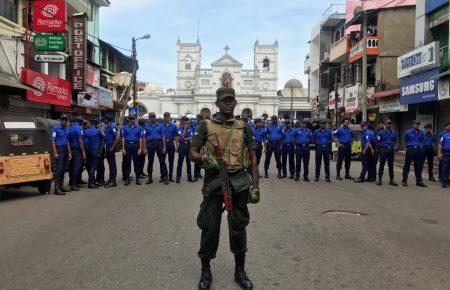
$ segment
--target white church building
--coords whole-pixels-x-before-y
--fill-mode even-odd
[[[235,113],[237,115],[247,114],[252,117],[259,117],[264,114],[271,115],[278,115],[279,111],[280,101],[283,102],[283,97],[278,95],[278,42],[271,44],[260,44],[257,40],[253,47],[254,65],[253,69],[245,69],[242,64],[228,53],[230,47],[224,46],[225,54],[217,60],[213,62],[209,68],[202,68],[200,42],[192,43],[184,43],[178,40],[177,45],[178,58],[177,63],[177,86],[175,94],[166,94],[159,85],[150,84],[137,96],[141,106],[140,112],[145,111],[160,114],[164,112],[169,112],[180,116],[186,114],[214,114],[217,110],[215,105],[216,97],[215,92],[225,82],[231,82],[230,84],[236,91],[238,104]],[[296,109],[311,111],[306,98],[307,92],[302,88],[301,99],[296,100],[295,105]]]

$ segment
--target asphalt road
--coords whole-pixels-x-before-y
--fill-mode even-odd
[[[434,184],[425,189],[414,187],[412,178],[408,188],[375,185],[333,180],[331,184],[276,179],[274,169],[270,178],[261,180],[262,200],[259,205],[250,205],[252,219],[248,231],[249,249],[247,261],[247,272],[254,282],[256,289],[450,289],[450,190],[443,189]],[[201,183],[187,183],[184,178],[183,183],[166,186],[161,184],[121,186],[114,189],[85,190],[61,196],[35,194],[32,188],[9,192],[0,203],[0,289],[196,289],[200,266],[197,256],[200,232],[196,225],[196,217],[201,199]],[[224,219],[218,258],[212,262],[213,278],[213,289],[239,289],[233,282],[234,261],[229,249],[226,219]],[[355,177],[360,169],[360,162],[353,162],[352,172]],[[324,214],[329,211],[349,211],[361,214]],[[398,181],[400,173],[396,172]]]

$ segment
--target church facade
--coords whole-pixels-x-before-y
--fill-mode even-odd
[[[216,113],[217,109],[214,103],[216,99],[215,93],[218,88],[226,83],[235,89],[238,103],[235,113],[236,115],[247,114],[252,117],[262,116],[263,114],[272,115],[278,115],[279,98],[277,94],[278,78],[278,42],[271,44],[260,44],[256,41],[253,49],[254,65],[251,69],[243,68],[243,64],[230,55],[228,45],[224,49],[226,53],[207,68],[202,67],[201,43],[184,43],[178,40],[177,45],[178,58],[177,63],[177,86],[175,94],[163,94],[159,91],[144,91],[139,93],[139,100],[148,112],[159,114],[166,112],[174,113],[179,115],[200,113],[204,115]]]

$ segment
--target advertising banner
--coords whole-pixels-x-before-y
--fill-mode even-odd
[[[21,76],[22,82],[35,88],[38,90],[37,92],[29,90],[27,90],[27,100],[43,103],[64,106],[71,106],[71,83],[66,80],[50,77],[47,75],[24,68]]]
[[[343,88],[339,88],[338,91],[338,100],[337,107],[339,108],[343,108],[344,106],[343,98],[344,94],[344,90]],[[335,104],[335,91],[331,91],[329,97],[329,108],[332,110],[334,110]]]
[[[86,53],[87,47],[86,41],[87,23],[85,14],[75,14],[73,17],[73,27],[72,48],[73,58],[72,75],[72,79],[73,89],[77,91],[84,91],[86,84]]]
[[[397,70],[398,78],[402,78],[411,75],[411,71],[417,71],[423,69],[435,67],[439,65],[439,58],[440,60],[439,51],[439,46],[437,42],[433,42],[429,44],[418,48],[402,56],[398,57],[397,62]]]
[[[33,5],[34,18],[33,21],[33,30],[36,32],[66,32],[67,14],[67,3],[63,0],[36,0]]]
[[[102,107],[106,108],[113,109],[113,96],[112,91],[109,90],[101,87],[98,87],[97,90],[98,90],[99,100],[99,105]]]
[[[87,65],[86,84],[92,86],[96,87],[100,87],[100,69],[92,65],[88,64]]]
[[[430,70],[401,79],[401,84],[400,86],[401,90],[400,103],[403,105],[419,103],[434,101],[438,100],[438,90],[439,68],[435,68]]]
[[[449,0],[426,0],[425,3],[425,13],[427,14],[432,11],[446,4],[448,5]]]
[[[33,39],[33,46],[36,50],[41,51],[65,51],[66,47],[65,43],[65,39],[63,35],[41,34],[36,34]]]
[[[351,87],[346,88],[345,91],[345,102],[344,100],[345,108],[345,113],[354,113],[359,111],[359,84],[356,85]]]
[[[36,55],[34,56],[34,60],[38,62],[57,63],[64,63],[66,59],[64,55],[51,55],[44,54],[40,55]]]
[[[397,96],[390,96],[388,97],[381,98],[378,100],[379,106],[379,113],[383,113],[405,112],[408,111],[408,105],[401,105],[400,102],[400,98]]]

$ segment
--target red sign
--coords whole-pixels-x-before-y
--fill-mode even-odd
[[[34,87],[37,91],[27,90],[27,100],[37,102],[57,105],[64,106],[70,106],[72,97],[71,96],[71,84],[69,81],[52,77],[47,75],[24,68],[22,71],[22,82],[30,86]]]
[[[66,32],[67,14],[67,8],[66,1],[62,0],[36,0],[33,5],[34,7],[34,16],[33,27],[34,31],[39,32]]]
[[[72,75],[72,79],[73,89],[77,91],[84,91],[86,83],[86,19],[86,14],[77,14],[73,16],[73,27],[72,48],[73,58]]]
[[[100,69],[92,65],[88,64],[87,64],[86,83],[86,84],[91,86],[98,87],[100,86]]]

